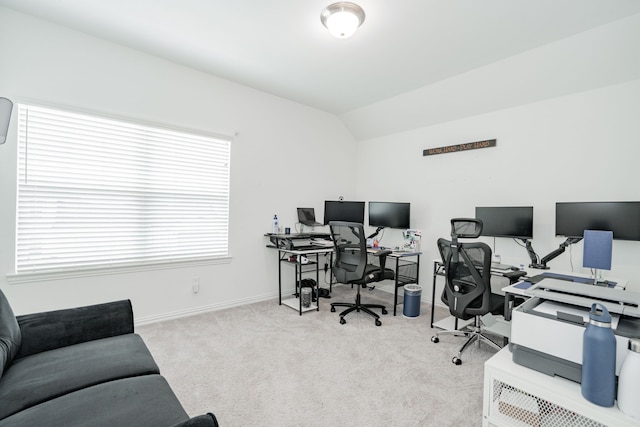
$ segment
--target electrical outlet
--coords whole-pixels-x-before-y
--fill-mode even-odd
[[[198,278],[192,278],[192,292],[194,293],[198,293],[200,289],[200,279]]]

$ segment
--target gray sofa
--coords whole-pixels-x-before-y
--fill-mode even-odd
[[[160,375],[158,367],[140,336],[134,333],[132,305],[128,300],[90,306],[19,316],[15,316],[4,294],[0,291],[0,427],[36,426],[41,425],[67,427],[81,426],[102,427],[124,426],[147,427],[214,427],[218,426],[215,416],[210,413],[191,418],[186,413],[165,379]]]

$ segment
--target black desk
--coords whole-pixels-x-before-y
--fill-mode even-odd
[[[287,261],[287,255],[310,256],[314,258],[310,263],[315,265],[316,281],[316,287],[319,287],[319,264],[318,255],[323,254],[329,254],[331,258],[329,268],[331,268],[334,247],[330,245],[306,244],[300,240],[320,239],[325,240],[331,237],[329,233],[308,233],[278,234],[268,233],[264,235],[269,237],[271,243],[268,247],[278,249],[279,267],[279,304],[283,303],[281,292],[281,267],[282,263],[295,265],[296,280],[301,281],[303,272],[302,264]],[[386,267],[394,269],[394,317],[397,313],[398,297],[398,289],[407,284],[419,284],[419,265],[421,252],[395,251],[387,256],[387,260],[395,260],[394,265]],[[383,248],[368,248],[367,251],[372,254]],[[329,291],[332,292],[333,275],[330,275]],[[297,303],[298,307],[294,307],[302,314],[305,310]],[[314,308],[319,309],[318,304]]]

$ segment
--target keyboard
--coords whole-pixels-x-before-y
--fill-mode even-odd
[[[316,245],[299,245],[301,246],[297,246],[293,247],[293,250],[305,251],[308,250],[318,249],[319,247]]]

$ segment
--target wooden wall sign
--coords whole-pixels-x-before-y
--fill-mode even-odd
[[[491,140],[481,141],[459,144],[441,147],[427,149],[423,150],[423,156],[427,156],[441,154],[457,152],[473,150],[478,149],[491,147],[495,147],[497,142],[496,138]]]

